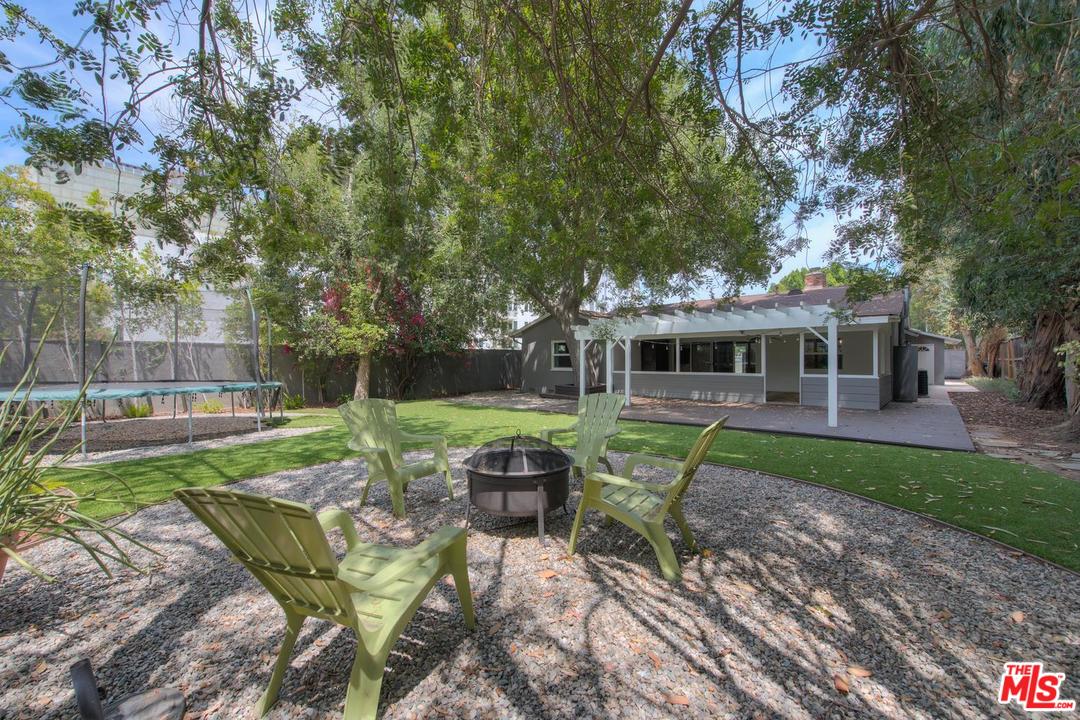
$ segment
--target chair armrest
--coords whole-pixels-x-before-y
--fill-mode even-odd
[[[614,427],[605,432],[604,437],[609,438],[613,437],[621,432],[622,428]]]
[[[631,478],[635,469],[641,465],[646,465],[676,472],[680,472],[685,461],[643,454],[631,454],[626,459],[623,468],[622,475],[626,478]]]
[[[325,533],[335,528],[339,529],[343,533],[346,543],[346,548],[351,549],[360,542],[351,517],[342,509],[335,507],[331,507],[317,514],[317,518],[324,532]]]
[[[373,575],[365,577],[349,568],[347,558],[338,566],[338,579],[360,591],[367,592],[375,591],[391,584],[459,541],[464,542],[464,529],[448,526],[443,526],[421,543],[411,548],[402,551],[389,563]]]
[[[642,489],[654,492],[665,493],[669,489],[669,485],[661,483],[651,483],[634,480],[616,475],[605,473],[595,472],[589,474],[585,480],[586,484],[598,483],[604,485],[613,485],[638,489]]]
[[[425,442],[446,444],[446,437],[439,435],[425,435],[413,434],[402,431],[399,431],[399,437],[402,442]]]
[[[563,434],[576,432],[577,428],[577,422],[572,425],[564,428],[555,428],[543,429],[540,431],[538,436],[543,440],[547,442],[551,442],[552,435]]]
[[[373,458],[381,464],[384,471],[388,474],[392,473],[396,469],[388,450],[376,447],[356,445],[350,441],[349,447],[364,456],[369,463],[372,462]]]

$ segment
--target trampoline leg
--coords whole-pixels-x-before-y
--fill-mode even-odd
[[[232,417],[235,418],[235,394],[232,392],[230,392],[230,397],[232,413]]]
[[[193,438],[193,431],[192,416],[194,400],[194,394],[189,398],[188,407],[188,444],[191,445]]]
[[[81,441],[82,455],[84,460],[88,458],[87,447],[87,428],[86,409],[85,400],[81,404],[81,420],[80,424],[81,428]]]

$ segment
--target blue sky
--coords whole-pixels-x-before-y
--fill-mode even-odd
[[[831,213],[811,220],[804,226],[805,247],[794,255],[784,259],[779,271],[769,280],[775,280],[793,269],[823,264],[823,257],[834,237],[837,219]],[[62,38],[76,38],[85,26],[85,18],[72,16],[73,0],[60,0],[52,3],[31,3],[31,11]],[[16,139],[11,137],[9,130],[17,121],[17,115],[8,107],[0,104],[0,127],[4,131],[0,139],[0,166],[21,165],[25,159],[25,153]],[[51,54],[32,37],[24,37],[16,43],[0,43],[0,47],[15,64],[22,65],[45,62],[51,59]],[[761,76],[747,91],[748,107],[765,112],[764,99],[772,95],[779,77]],[[780,54],[791,58],[797,57],[805,48],[796,43],[784,47]],[[129,153],[121,158],[129,162],[140,163],[147,159],[140,153]],[[106,93],[111,104],[115,95],[118,101],[127,94],[117,85],[116,91]],[[177,55],[183,54],[184,38],[173,36]],[[787,213],[782,222],[788,232],[793,232],[791,214]],[[754,67],[760,58],[744,56],[744,67]],[[164,113],[168,112],[168,99],[158,101],[157,109]],[[764,290],[765,285],[743,288],[747,292],[758,292]],[[157,122],[152,113],[145,113],[147,121],[152,127]],[[699,0],[694,5],[699,9],[705,2]],[[167,37],[163,23],[158,30]],[[699,294],[707,295],[709,291],[704,290]],[[786,59],[778,56],[775,60]]]

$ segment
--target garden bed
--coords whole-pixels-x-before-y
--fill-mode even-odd
[[[673,527],[668,529],[684,566],[685,585],[664,583],[649,545],[619,525],[604,529],[597,514],[588,516],[575,558],[564,556],[572,518],[557,510],[548,516],[549,547],[539,548],[533,524],[497,530],[503,520],[475,516],[469,539],[469,564],[479,624],[475,633],[465,630],[452,586],[440,582],[406,630],[388,661],[382,700],[386,720],[401,718],[908,717],[963,718],[1022,713],[994,702],[1002,662],[1037,657],[1052,671],[1069,672],[1061,696],[1080,697],[1074,654],[1080,633],[1080,577],[973,536],[883,506],[813,486],[748,471],[705,465],[685,500],[688,521],[708,553],[690,557]],[[50,587],[16,569],[5,578],[0,616],[0,718],[60,718],[74,714],[66,667],[77,658],[89,657],[112,696],[168,684],[186,692],[192,717],[246,718],[266,684],[284,627],[283,615],[268,594],[179,503],[172,502],[141,511],[124,523],[127,530],[164,553],[147,577],[124,571],[109,581],[86,558],[55,542],[34,550],[34,559],[62,579]],[[362,463],[348,460],[246,480],[232,487],[307,501],[318,509],[339,504],[353,516],[364,540],[412,545],[443,524],[462,525],[466,492],[461,464],[469,451],[452,450],[457,499],[448,502],[441,478],[414,481],[406,494],[407,520],[394,520],[385,484],[374,490],[366,508],[358,507]],[[349,633],[320,620],[306,623],[272,718],[340,718],[355,642]],[[570,504],[576,506],[581,483],[574,482]]]
[[[188,422],[186,414],[180,414],[174,419],[168,416],[87,422],[87,450],[91,452],[112,451],[132,448],[186,443],[188,439]],[[193,415],[192,431],[194,440],[208,440],[256,432],[257,426],[254,414],[232,416],[228,414],[216,415]],[[76,422],[64,432],[52,450],[58,453],[70,448],[78,448],[81,441],[81,426]]]

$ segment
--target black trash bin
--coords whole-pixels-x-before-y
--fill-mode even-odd
[[[917,388],[918,396],[923,397],[928,396],[929,390],[928,371],[924,370],[919,370],[918,373]]]

